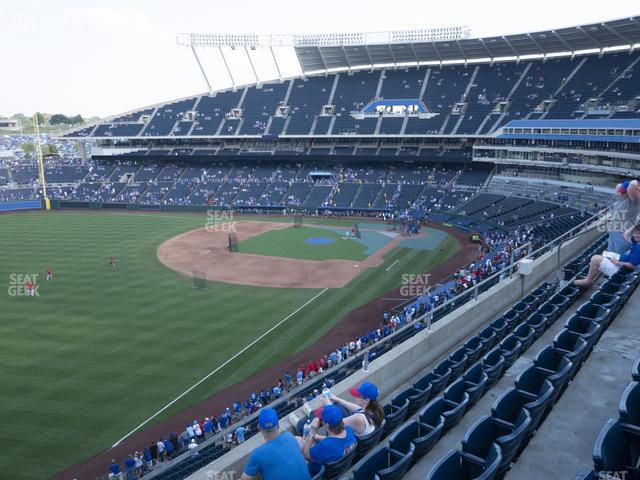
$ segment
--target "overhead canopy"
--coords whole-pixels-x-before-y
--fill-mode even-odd
[[[326,46],[298,45],[294,47],[304,73],[333,69],[343,69],[369,65],[477,60],[491,58],[516,57],[602,49],[621,46],[632,46],[640,43],[640,16],[611,21],[546,31],[485,38],[462,38],[450,40],[391,42],[384,44],[351,45],[347,44]]]

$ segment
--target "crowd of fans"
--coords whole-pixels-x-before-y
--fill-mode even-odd
[[[110,472],[119,471],[130,480],[141,476],[180,454],[197,448],[198,444],[219,433],[226,446],[231,447],[244,442],[247,429],[243,424],[242,419],[266,407],[289,392],[357,354],[368,347],[384,339],[405,326],[412,324],[415,330],[421,330],[427,326],[421,317],[471,288],[497,272],[507,267],[511,258],[511,252],[530,243],[530,248],[522,249],[520,254],[524,256],[540,243],[532,227],[525,226],[508,233],[504,232],[488,231],[483,235],[477,260],[454,274],[450,281],[443,282],[444,287],[435,286],[397,312],[384,312],[379,326],[345,342],[316,359],[310,359],[293,371],[288,370],[270,386],[257,391],[251,391],[244,400],[238,399],[219,413],[213,413],[201,419],[196,419],[180,432],[173,432],[154,443],[128,456],[122,466],[114,462],[110,465]],[[302,400],[307,403],[322,394],[323,389],[332,387],[332,381],[326,377],[321,386],[310,391]],[[375,354],[369,353],[369,360],[373,360]]]

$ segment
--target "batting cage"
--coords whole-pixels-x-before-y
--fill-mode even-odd
[[[303,216],[298,214],[297,213],[294,217],[294,221],[293,226],[295,228],[301,227],[303,223]]]
[[[207,275],[205,272],[193,270],[192,274],[193,284],[193,288],[199,290],[204,291],[208,290],[207,281]]]
[[[228,248],[230,252],[237,252],[239,251],[239,247],[236,232],[229,232],[228,237],[228,241],[229,243]]]

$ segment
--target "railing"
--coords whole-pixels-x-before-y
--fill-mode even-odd
[[[505,279],[512,276],[514,271],[514,261],[508,266],[500,270],[471,288],[430,311],[424,313],[396,331],[361,350],[342,362],[327,369],[321,374],[316,375],[312,380],[300,386],[294,387],[270,405],[274,407],[294,403],[296,407],[303,393],[320,387],[325,380],[334,376],[343,368],[346,376],[360,369],[368,360],[372,354],[376,356],[386,352],[410,338],[416,333],[422,330],[415,327],[417,322],[423,323],[427,331],[431,331],[433,323],[469,301],[477,301],[479,294],[499,283],[503,274]],[[559,253],[563,244],[568,240],[582,235],[597,228],[600,223],[587,230],[580,230],[599,217],[604,211],[593,216],[551,242],[533,252],[529,252],[524,258],[530,258],[539,256],[557,246]],[[145,478],[152,479],[194,455],[194,450],[184,452],[172,460],[163,464],[146,475]],[[224,440],[225,431],[221,431],[198,445],[196,452],[200,451],[214,444]],[[246,427],[257,421],[258,412],[256,412],[233,424],[235,429],[241,425]],[[518,250],[529,249],[530,243],[521,246]],[[252,432],[244,438],[249,438],[258,432]]]

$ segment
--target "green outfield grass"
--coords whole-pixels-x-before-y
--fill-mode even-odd
[[[275,289],[212,283],[206,293],[192,289],[191,279],[168,269],[157,260],[156,249],[167,238],[205,225],[205,215],[157,215],[68,212],[32,212],[0,216],[0,242],[4,254],[0,267],[0,278],[4,283],[0,298],[0,443],[0,477],[16,479],[45,478],[104,449],[321,291],[310,289]],[[281,360],[316,341],[347,312],[400,285],[402,274],[426,272],[460,249],[457,241],[450,236],[436,253],[399,247],[387,253],[383,266],[365,271],[344,288],[328,290],[294,317],[166,411],[162,419]],[[39,298],[10,297],[10,283],[16,274],[39,274]],[[48,283],[44,278],[47,267],[54,268],[54,279]],[[108,267],[109,255],[118,256],[118,267]],[[397,260],[390,272],[384,269]]]
[[[309,227],[288,228],[268,231],[239,243],[239,252],[246,253],[310,260],[320,260],[337,259],[362,261],[367,258],[367,247],[363,244],[351,239],[345,239],[339,234],[332,230]],[[304,241],[316,237],[331,239],[334,243],[322,244],[309,244]]]

